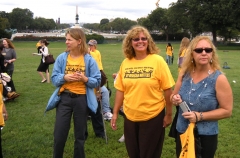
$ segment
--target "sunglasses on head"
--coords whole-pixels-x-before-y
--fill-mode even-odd
[[[143,41],[147,41],[147,37],[142,37],[140,38],[133,38],[131,39],[135,42],[141,41],[139,40]]]
[[[203,51],[203,49],[206,53],[210,53],[214,50],[211,48],[204,48],[206,49],[201,48],[197,48],[192,51],[195,51],[197,53],[202,53]]]

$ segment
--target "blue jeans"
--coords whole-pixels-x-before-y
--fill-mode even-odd
[[[110,112],[111,112],[109,100],[109,93],[108,89],[104,86],[102,86],[101,89],[102,103],[102,109],[103,113]]]
[[[167,55],[169,56],[167,56],[167,61],[168,65],[171,65],[172,63],[172,56]]]

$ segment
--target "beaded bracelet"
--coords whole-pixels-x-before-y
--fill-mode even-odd
[[[194,113],[196,118],[196,122],[198,122],[198,118],[195,112],[192,113]]]
[[[203,121],[203,115],[201,111],[200,114],[200,121]]]

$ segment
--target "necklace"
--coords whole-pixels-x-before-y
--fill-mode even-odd
[[[208,69],[208,75],[207,79],[205,79],[202,81],[202,85],[201,85],[195,89],[194,87],[193,89],[193,77],[190,81],[190,85],[191,83],[190,89],[188,95],[188,100],[190,105],[194,105],[199,99],[202,94],[204,90],[205,88],[206,90],[207,84],[207,80],[208,80],[211,73],[210,69],[209,71]],[[191,95],[195,93],[193,92],[195,92],[200,88],[203,87],[201,92],[199,94],[195,100],[194,98],[195,102],[195,103],[191,102]],[[205,82],[206,81],[206,84]]]

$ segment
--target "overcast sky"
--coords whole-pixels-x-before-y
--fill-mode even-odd
[[[34,0],[1,0],[0,5],[0,11],[4,11],[8,13],[12,12],[14,8],[28,9],[34,13],[34,17],[40,17],[57,20],[59,17],[61,23],[75,23],[76,9],[78,5],[79,23],[100,23],[101,19],[105,18],[109,19],[113,19],[118,17],[123,18],[127,18],[133,20],[137,20],[137,18],[145,17],[149,14],[156,8],[156,4],[157,0],[38,0],[40,1]],[[159,0],[159,7],[168,8],[170,3],[178,1],[176,0]]]

